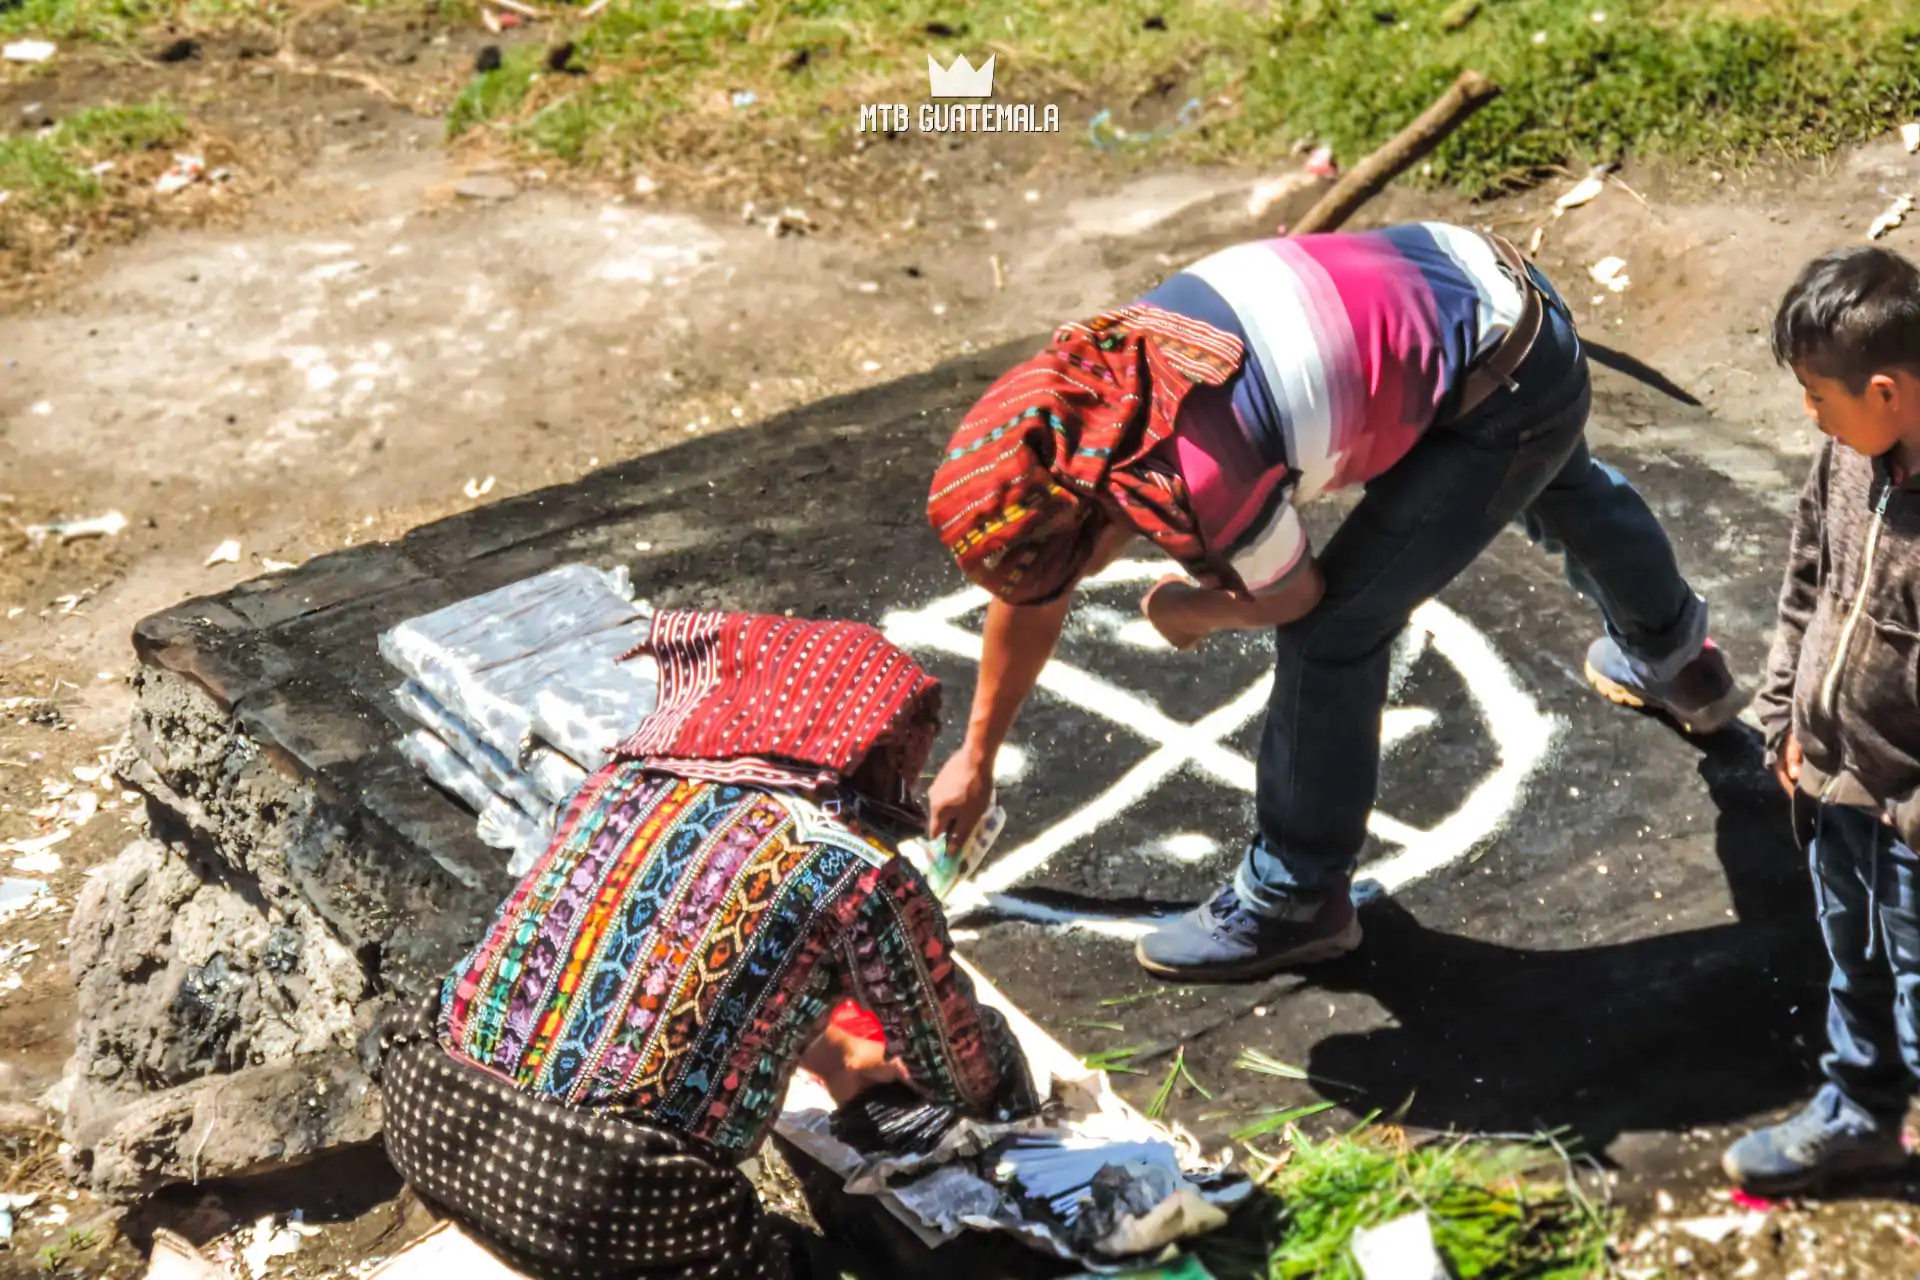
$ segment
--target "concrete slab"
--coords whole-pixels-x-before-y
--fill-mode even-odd
[[[1409,1124],[1505,1131],[1563,1127],[1594,1148],[1632,1131],[1684,1131],[1792,1102],[1806,1090],[1823,977],[1800,855],[1749,730],[1701,742],[1595,699],[1579,675],[1598,618],[1561,580],[1557,565],[1513,533],[1418,615],[1399,653],[1382,793],[1368,853],[1367,947],[1348,963],[1248,987],[1187,991],[1152,984],[1129,955],[1142,921],[1202,899],[1231,867],[1251,821],[1251,784],[1270,642],[1258,635],[1215,641],[1195,656],[1167,652],[1140,623],[1133,604],[1161,567],[1124,563],[1092,594],[1017,730],[1001,786],[1012,819],[962,926],[970,955],[1010,996],[1079,1051],[1143,1044],[1146,1063],[1185,1042],[1188,1065],[1217,1098],[1182,1101],[1182,1116],[1217,1137],[1250,1110],[1327,1095],[1351,1111],[1404,1109]],[[357,548],[145,620],[135,635],[155,699],[186,682],[303,790],[304,816],[288,872],[249,870],[248,854],[222,854],[240,875],[262,875],[262,897],[315,912],[359,959],[379,996],[414,992],[452,961],[506,886],[504,858],[473,840],[470,819],[413,772],[389,745],[399,722],[374,637],[397,621],[569,561],[628,566],[639,594],[657,604],[854,617],[883,625],[946,681],[949,746],[971,695],[979,599],[966,590],[923,522],[926,476],[953,423],[988,381],[1032,346],[1025,342],[749,429],[707,438],[422,528],[391,544]],[[1667,521],[1737,668],[1752,674],[1765,654],[1784,532],[1780,493],[1719,463],[1754,452],[1745,434],[1679,409],[1649,446],[1622,419],[1646,420],[1645,391],[1603,387],[1597,429]],[[1234,1068],[1248,1045],[1312,1070],[1317,1084],[1289,1084]],[[149,750],[156,794],[231,793]],[[1310,510],[1308,525],[1323,537],[1341,512]]]

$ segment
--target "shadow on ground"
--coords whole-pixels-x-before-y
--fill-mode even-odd
[[[1310,985],[1329,992],[1366,994],[1382,1004],[1397,1025],[1360,1034],[1333,1036],[1314,1045],[1308,1067],[1349,1110],[1399,1113],[1412,1126],[1485,1132],[1567,1131],[1587,1151],[1600,1151],[1624,1131],[1678,1131],[1735,1122],[1798,1102],[1813,1090],[1827,967],[1817,932],[1802,855],[1790,831],[1787,804],[1763,764],[1758,736],[1742,726],[1701,741],[1698,769],[1716,808],[1716,849],[1736,906],[1731,923],[1585,949],[1551,950],[1495,945],[1425,927],[1391,899],[1371,904],[1363,912],[1368,944],[1353,960],[1314,972]]]

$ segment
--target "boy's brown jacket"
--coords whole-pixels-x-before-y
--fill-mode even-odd
[[[1869,807],[1889,817],[1905,843],[1920,848],[1920,478],[1897,484],[1888,465],[1828,439],[1815,460],[1800,496],[1767,678],[1755,704],[1771,752],[1777,757],[1790,728],[1803,750],[1800,792],[1828,803]]]

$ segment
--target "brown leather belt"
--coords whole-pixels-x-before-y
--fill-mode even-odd
[[[1517,248],[1503,237],[1488,232],[1481,233],[1490,244],[1501,264],[1514,278],[1522,293],[1522,313],[1500,343],[1467,370],[1463,376],[1455,404],[1447,419],[1450,423],[1464,418],[1497,389],[1517,387],[1513,375],[1528,356],[1544,325],[1547,304],[1544,296],[1528,270],[1526,260]]]

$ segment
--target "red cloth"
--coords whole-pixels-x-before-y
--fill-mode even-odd
[[[884,1029],[878,1017],[854,1001],[848,1000],[835,1009],[830,1019],[830,1024],[855,1037],[880,1044],[886,1043]]]
[[[928,520],[969,579],[1007,602],[1025,604],[1051,601],[1073,585],[1089,559],[1100,527],[1096,512],[1122,521],[1185,565],[1208,562],[1181,476],[1156,450],[1171,437],[1181,403],[1194,384],[1223,385],[1241,366],[1244,350],[1236,336],[1143,303],[1058,328],[1049,347],[1000,378],[974,406],[951,441],[931,486]],[[1225,586],[1236,578],[1202,569],[1207,586]]]
[[[641,652],[652,652],[660,666],[660,696],[656,707],[616,753],[685,777],[814,790],[841,783],[914,819],[924,819],[914,788],[937,732],[941,686],[904,652],[867,624],[711,612],[667,611],[657,614]]]

